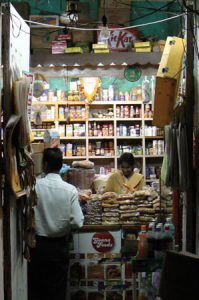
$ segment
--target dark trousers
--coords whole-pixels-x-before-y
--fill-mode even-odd
[[[36,248],[32,249],[30,255],[31,259],[28,265],[28,300],[66,300],[67,274],[69,261],[68,257],[68,249],[67,245],[66,238],[54,238],[36,237],[37,244]]]

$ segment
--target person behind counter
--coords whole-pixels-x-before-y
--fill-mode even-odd
[[[133,192],[133,191],[142,189],[142,188],[144,184],[144,178],[142,174],[136,173],[134,171],[135,165],[135,161],[134,156],[130,153],[123,153],[119,159],[119,163],[120,169],[111,175],[107,181],[106,187],[105,188],[105,192],[114,192],[118,194],[124,194],[129,192]]]
[[[43,153],[43,170],[45,174],[43,178],[37,178],[35,187],[37,196],[37,204],[34,209],[35,210],[36,240],[36,248],[30,249],[30,261],[28,264],[28,300],[66,300],[67,273],[69,260],[68,249],[71,228],[82,227],[84,218],[79,202],[78,191],[74,186],[63,181],[59,173],[62,166],[62,152],[57,148],[46,148]]]

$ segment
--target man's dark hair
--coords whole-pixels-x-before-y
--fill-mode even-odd
[[[61,150],[58,148],[45,148],[43,154],[43,162],[47,164],[47,167],[48,171],[59,171],[61,169],[63,161],[63,158]]]
[[[120,166],[124,161],[124,163],[128,163],[129,166],[134,167],[135,163],[135,160],[133,154],[129,153],[124,153],[120,156],[119,161]]]

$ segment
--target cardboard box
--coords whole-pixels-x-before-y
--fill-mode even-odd
[[[152,48],[150,47],[138,47],[140,48],[135,48],[135,52],[142,53],[146,53],[151,52]]]
[[[52,54],[64,54],[65,49],[67,46],[67,45],[66,41],[61,40],[63,41],[52,41]]]
[[[44,143],[32,143],[31,146],[32,153],[39,153],[43,152],[44,148]]]
[[[92,49],[108,49],[108,44],[102,44],[98,43],[96,44],[92,44]]]
[[[83,53],[83,49],[79,47],[68,47],[70,48],[65,48],[64,51],[64,53]]]
[[[163,126],[171,122],[173,114],[174,105],[175,105],[178,94],[179,85],[180,79],[185,48],[185,40],[180,38],[174,37],[168,37],[166,41],[166,45],[165,45],[160,64],[158,69],[157,76],[155,91],[154,116],[153,120],[153,124],[157,126]]]
[[[155,95],[154,104],[154,108],[153,125],[157,126],[162,127],[165,125],[170,123],[172,119],[173,115],[173,109],[175,104],[176,96],[175,98],[176,92],[177,81],[176,79],[166,78],[157,77],[156,80]]]
[[[96,49],[95,48],[94,53],[108,53],[111,51],[108,49]]]
[[[135,40],[134,45],[135,48],[140,48],[151,47],[151,42],[150,41],[142,42],[136,42]]]
[[[33,152],[32,157],[34,164],[34,172],[36,176],[42,173],[42,165],[43,153],[41,152],[39,153],[34,153]]]

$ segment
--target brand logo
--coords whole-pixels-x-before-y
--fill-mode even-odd
[[[92,238],[92,245],[95,250],[99,252],[107,252],[111,251],[114,246],[114,239],[112,235],[108,232],[102,232],[98,233],[95,233]]]
[[[124,51],[128,51],[128,48],[132,48],[133,42],[135,40],[136,36],[135,31],[129,30],[114,30],[114,29],[110,31],[109,45],[110,49],[115,50]]]

